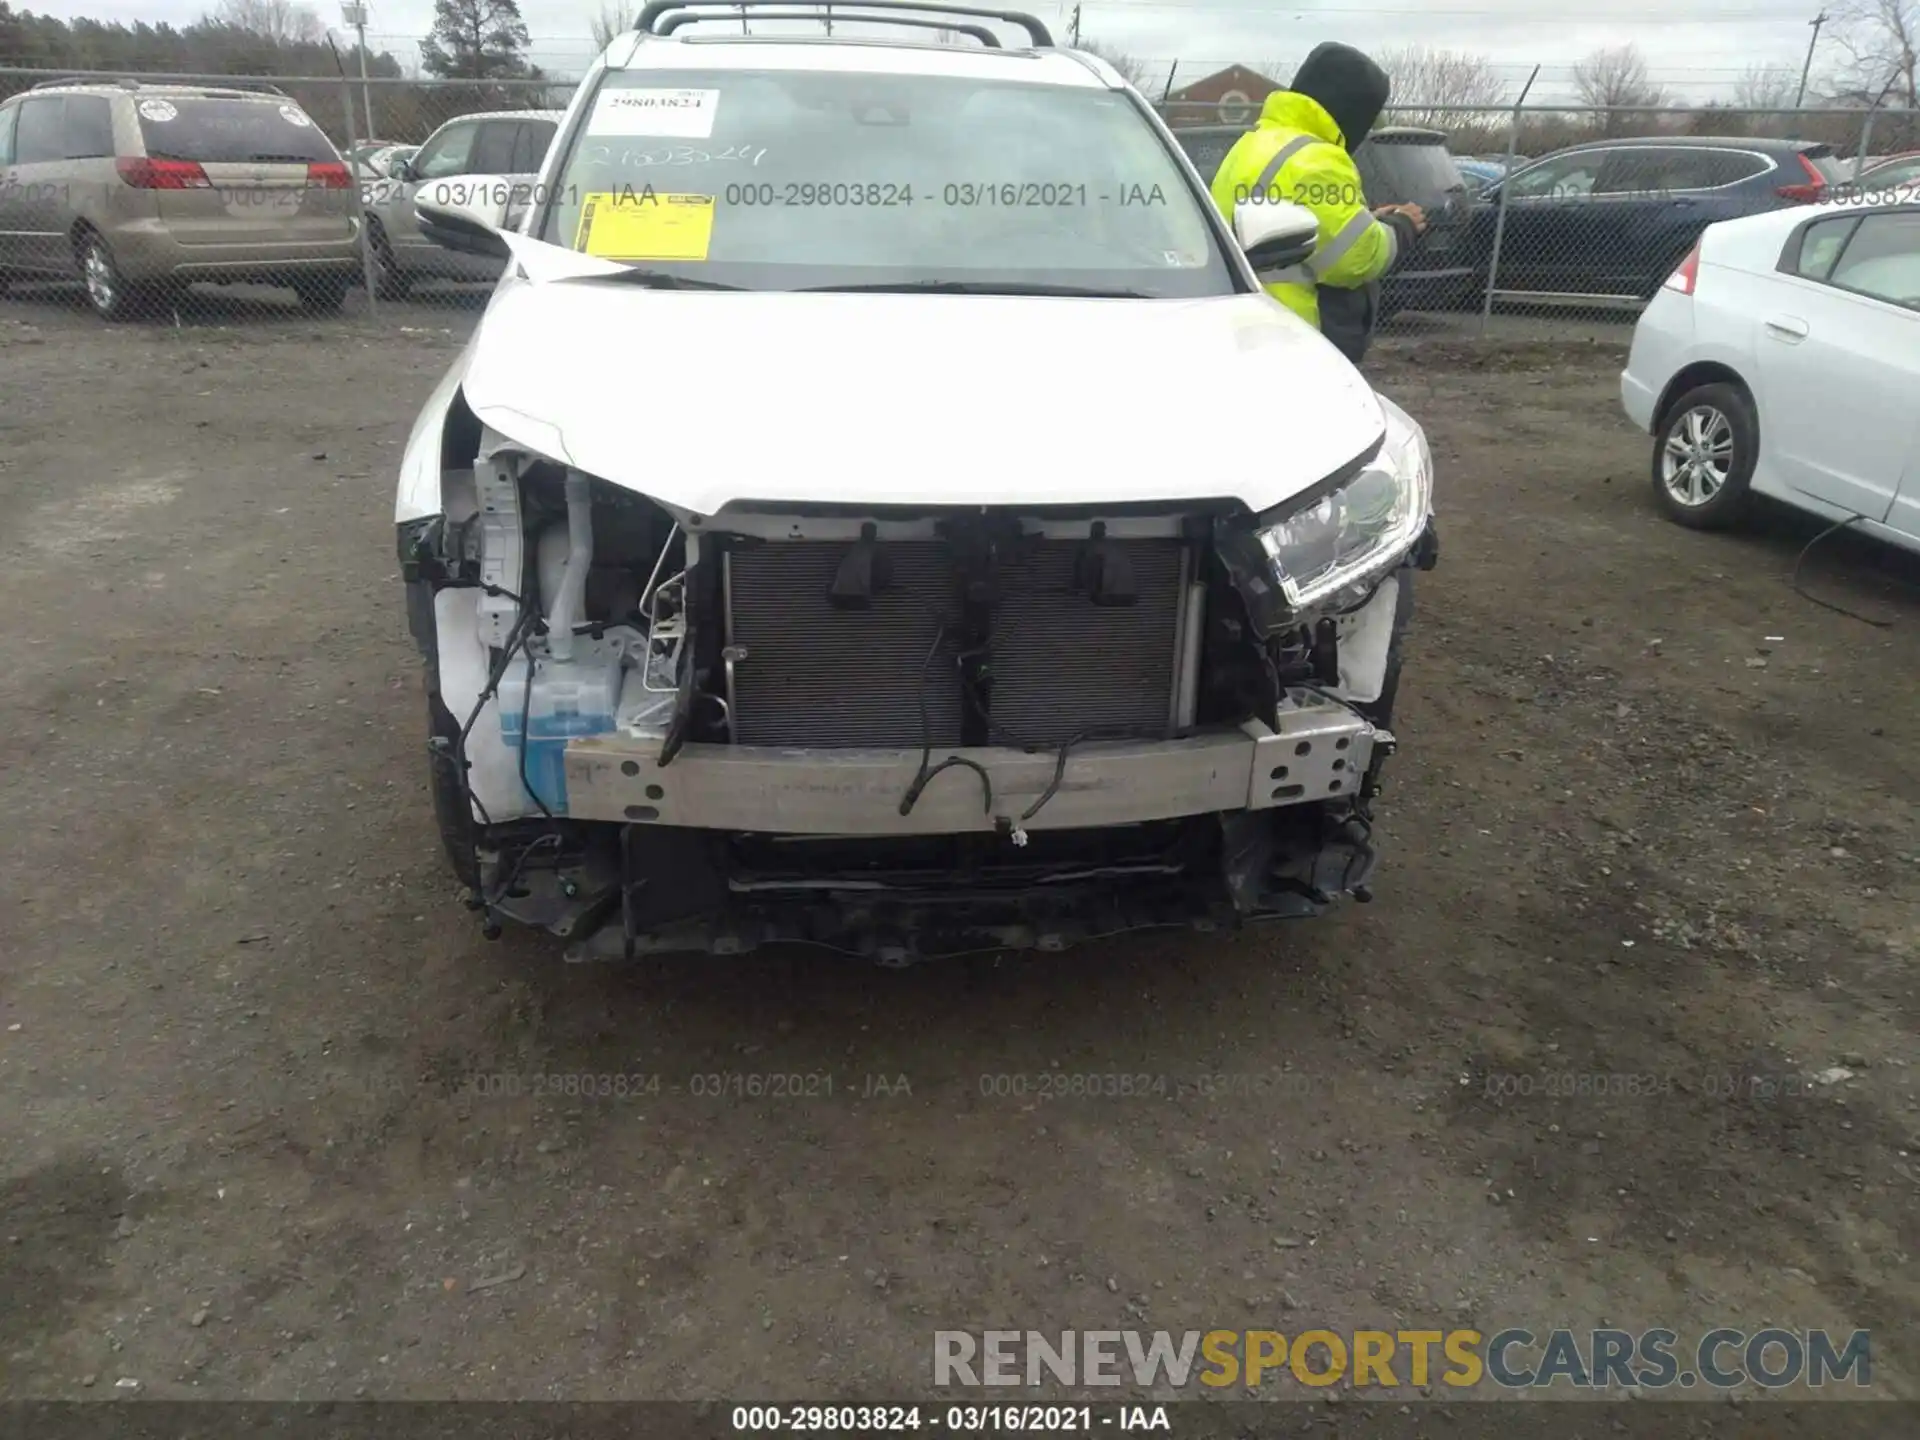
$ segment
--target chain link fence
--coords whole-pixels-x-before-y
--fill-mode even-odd
[[[1920,200],[1920,156],[1920,122],[1913,112],[1858,109],[1745,110],[1732,108],[1603,110],[1552,104],[1495,108],[1447,106],[1391,107],[1356,158],[1367,205],[1420,204],[1427,231],[1381,284],[1379,319],[1382,334],[1458,333],[1571,339],[1628,338],[1628,324],[1682,262],[1708,224],[1780,207],[1842,197]],[[1241,96],[1222,102],[1162,101],[1158,107],[1203,176],[1212,178],[1232,146],[1257,121],[1257,102]]]
[[[421,184],[467,174],[533,176],[575,87],[549,80],[476,83],[346,75],[291,77],[71,72],[0,65],[0,165],[0,282],[14,305],[91,309],[109,319],[184,324],[262,323],[346,314],[400,325],[485,303],[502,262],[441,247],[421,232],[412,201]],[[1920,196],[1920,164],[1873,169],[1874,158],[1920,149],[1920,122],[1909,110],[1618,110],[1549,105],[1500,108],[1394,107],[1357,158],[1368,205],[1419,203],[1428,221],[1422,240],[1381,284],[1382,333],[1626,339],[1628,322],[1713,221],[1859,188]],[[1257,102],[1240,95],[1227,102],[1161,101],[1160,110],[1206,180],[1257,116]]]

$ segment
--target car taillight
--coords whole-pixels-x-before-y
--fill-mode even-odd
[[[210,181],[200,165],[190,161],[140,157],[117,159],[115,168],[121,179],[131,187],[152,190],[181,190],[211,188]]]
[[[1782,198],[1795,203],[1818,203],[1824,196],[1828,181],[1803,153],[1795,156],[1807,178],[1807,183],[1788,184],[1778,187],[1776,193]]]
[[[1679,266],[1664,283],[1664,288],[1689,296],[1694,294],[1697,284],[1703,242],[1697,242]]]
[[[308,165],[307,180],[308,186],[329,189],[350,189],[351,181],[346,164],[339,162],[316,162]]]

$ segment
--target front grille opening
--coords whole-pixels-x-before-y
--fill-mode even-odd
[[[1180,539],[990,540],[961,533],[950,538],[906,541],[780,541],[732,546],[724,557],[724,593],[734,739],[740,744],[837,748],[951,748],[989,744],[1053,749],[1077,737],[1167,738],[1174,732],[1180,634],[1195,547]]]

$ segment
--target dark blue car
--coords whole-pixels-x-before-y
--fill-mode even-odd
[[[1483,192],[1472,223],[1471,255],[1483,277],[1492,258],[1497,204],[1504,191],[1508,207],[1493,286],[1497,298],[1507,302],[1546,299],[1603,305],[1639,303],[1654,295],[1710,224],[1786,206],[1815,203],[1851,169],[1824,143],[1770,139],[1673,137],[1606,140],[1577,145],[1535,161]]]

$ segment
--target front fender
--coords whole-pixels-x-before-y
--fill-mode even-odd
[[[395,510],[395,524],[402,524],[444,513],[443,470],[471,468],[473,454],[455,455],[450,466],[447,460],[450,422],[472,357],[474,341],[470,340],[443,375],[415,418],[401,459]]]

